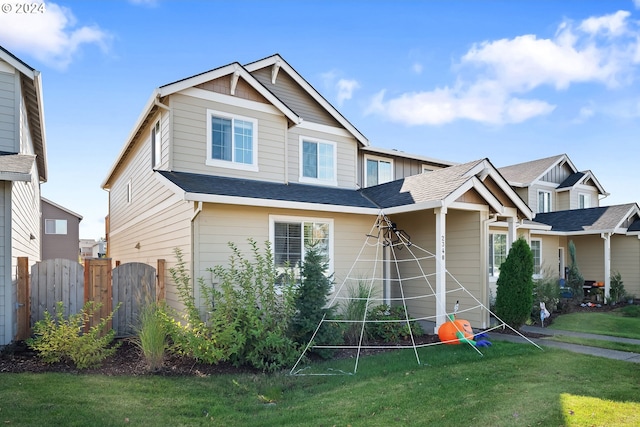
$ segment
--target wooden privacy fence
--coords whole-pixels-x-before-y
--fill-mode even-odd
[[[63,301],[65,317],[79,312],[87,301],[93,301],[100,304],[89,324],[90,328],[109,315],[116,306],[121,305],[114,315],[111,327],[116,330],[116,336],[128,336],[134,334],[141,305],[150,301],[164,300],[164,278],[165,264],[164,260],[158,260],[157,269],[149,265],[141,263],[131,263],[121,264],[111,269],[111,259],[99,259],[87,259],[84,266],[73,260],[61,259],[54,259],[38,262],[32,266],[30,277],[27,273],[18,274],[18,294],[23,296],[24,306],[18,305],[18,339],[26,339],[30,334],[30,328],[39,320],[44,319],[45,310],[53,315],[56,311],[56,303]],[[20,264],[27,271],[28,260],[24,259]],[[163,272],[157,276],[156,271]]]

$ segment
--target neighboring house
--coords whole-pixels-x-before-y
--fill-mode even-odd
[[[192,278],[211,278],[208,268],[229,263],[229,241],[248,253],[248,238],[271,243],[278,269],[304,259],[305,244],[313,238],[329,258],[329,269],[338,283],[345,278],[362,249],[369,258],[375,257],[374,248],[363,248],[363,244],[381,210],[411,235],[412,242],[438,255],[433,280],[442,304],[420,304],[407,300],[412,317],[436,315],[439,324],[456,301],[447,302],[445,290],[451,283],[445,272],[450,272],[480,301],[488,305],[487,245],[490,221],[505,221],[509,236],[516,237],[516,226],[534,214],[487,158],[463,165],[371,147],[368,140],[278,54],[246,65],[234,63],[162,86],[153,92],[101,187],[109,192],[108,255],[116,261],[154,263],[160,257],[175,266],[174,248],[180,249]],[[386,278],[378,292],[386,298],[398,296],[399,290],[390,285],[396,272],[379,265],[368,274]],[[488,313],[479,311],[464,313],[475,326],[487,327]],[[180,308],[175,287],[167,280],[166,296],[169,304]],[[426,293],[423,286],[406,286],[406,296]],[[194,285],[195,300],[202,305],[200,290]],[[460,302],[461,310],[476,303],[470,300]],[[405,267],[399,263],[398,272],[403,276]]]
[[[89,239],[80,239],[79,245],[80,249],[80,257],[82,261],[88,258],[100,258],[106,256],[106,242],[101,239],[97,240]]]
[[[41,198],[42,218],[42,260],[60,258],[74,260],[79,260],[79,227],[82,216],[55,203],[45,198]]]
[[[40,260],[41,250],[41,230],[40,183],[45,182],[47,177],[45,126],[40,73],[0,46],[0,345],[5,345],[11,342],[17,334],[17,299],[16,274],[18,257],[28,257],[31,265]]]
[[[519,234],[527,239],[534,253],[535,273],[542,276],[547,268],[552,273],[563,279],[569,262],[568,242],[575,242],[578,267],[587,282],[605,282],[605,294],[609,295],[610,277],[613,272],[620,272],[627,292],[638,295],[640,291],[640,212],[637,203],[612,206],[600,206],[600,200],[608,195],[591,171],[578,171],[567,155],[565,154],[500,168],[499,171],[536,213],[534,221],[523,224]],[[506,255],[506,238],[504,225],[496,224],[491,227],[490,246],[490,267],[491,283],[495,283],[500,262]]]

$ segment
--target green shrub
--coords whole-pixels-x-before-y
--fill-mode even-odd
[[[625,317],[640,317],[640,305],[628,305],[624,307],[620,309],[620,310]]]
[[[558,305],[560,301],[560,291],[559,280],[556,274],[549,269],[544,269],[542,277],[534,280],[533,290],[534,296],[533,311],[536,319],[539,318],[539,311],[540,313],[539,303],[544,302],[547,309],[551,314],[558,309]]]
[[[295,289],[295,314],[292,319],[291,328],[291,335],[297,343],[307,345],[313,337],[313,345],[337,345],[343,343],[342,330],[335,322],[322,322],[323,318],[333,319],[335,312],[334,307],[326,307],[328,298],[332,291],[333,282],[331,276],[327,276],[328,262],[316,246],[311,246],[306,249],[304,261],[302,265],[300,285]],[[311,351],[325,358],[330,358],[334,352],[330,349],[316,348]]]
[[[625,291],[622,278],[620,272],[613,272],[610,277],[610,302],[617,303],[623,301],[626,295],[626,291]]]
[[[533,301],[533,281],[532,277],[534,268],[532,251],[524,239],[519,238],[512,246],[505,261],[500,268],[500,275],[497,281],[496,310],[496,315],[513,328],[518,329],[530,318]]]
[[[576,248],[574,242],[571,240],[568,245],[571,263],[568,269],[567,280],[567,285],[572,291],[573,298],[575,301],[579,301],[583,299],[583,291],[584,279],[582,275],[579,270],[577,263]]]
[[[119,306],[107,317],[100,319],[100,322],[83,333],[100,305],[90,301],[78,313],[70,315],[68,319],[64,319],[64,306],[61,301],[56,304],[56,314],[55,318],[47,311],[44,319],[36,322],[33,329],[35,337],[27,340],[29,347],[37,351],[39,356],[47,363],[53,363],[63,361],[70,361],[79,369],[84,369],[101,365],[103,360],[115,353],[120,344],[111,345],[115,337],[115,331],[111,329],[107,331],[108,325]]]
[[[370,309],[367,318],[368,322],[366,327],[367,335],[371,340],[381,340],[387,342],[396,342],[407,339],[412,335],[417,336],[423,335],[424,331],[417,321],[411,321],[407,324],[407,317],[403,306],[391,306],[383,304]]]

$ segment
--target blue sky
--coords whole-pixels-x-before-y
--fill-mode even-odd
[[[566,152],[579,170],[591,169],[609,195],[601,204],[640,202],[640,188],[636,174],[640,161],[640,1],[359,1],[183,1],[155,0],[67,1],[45,2],[44,13],[18,14],[15,9],[0,13],[0,44],[42,73],[45,107],[49,178],[42,188],[43,196],[82,215],[80,238],[103,237],[108,195],[100,187],[154,88],[236,61],[245,64],[278,52],[375,145],[460,163],[488,157],[497,168]]]

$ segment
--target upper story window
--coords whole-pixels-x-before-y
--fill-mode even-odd
[[[500,271],[501,264],[506,260],[507,254],[507,234],[490,233],[489,238],[489,274],[491,277],[498,278]]]
[[[67,233],[67,220],[61,219],[45,219],[45,234],[49,234],[66,235]]]
[[[366,156],[365,161],[366,165],[365,170],[365,179],[366,187],[368,187],[389,182],[393,180],[393,164],[392,160],[388,159]]]
[[[591,198],[590,194],[581,193],[583,194],[579,194],[579,208],[582,209],[590,208],[591,206]]]
[[[257,170],[257,132],[258,122],[254,119],[211,110],[207,110],[207,165],[249,170]]]
[[[538,190],[538,209],[537,213],[542,213],[551,212],[552,210],[551,196],[551,192],[542,190]]]
[[[300,137],[300,181],[303,182],[337,185],[336,166],[336,145],[334,142],[322,141],[304,137]]]
[[[154,169],[158,167],[160,163],[161,159],[161,140],[160,125],[160,121],[157,121],[154,126],[151,132],[151,139],[152,161],[152,166]]]

